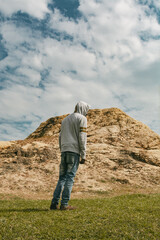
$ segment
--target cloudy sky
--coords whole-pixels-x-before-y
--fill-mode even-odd
[[[72,112],[77,101],[82,100],[87,102],[94,108],[103,108],[118,107],[132,117],[148,125],[151,129],[160,134],[160,10],[160,0],[63,0],[0,0],[0,140],[10,140],[23,139],[36,129],[40,123],[51,117]]]

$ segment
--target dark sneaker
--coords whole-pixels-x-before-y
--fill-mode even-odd
[[[59,208],[59,206],[55,204],[51,204],[50,209],[51,210],[58,210]]]
[[[78,208],[71,206],[65,206],[61,205],[60,208],[60,210],[74,210]]]

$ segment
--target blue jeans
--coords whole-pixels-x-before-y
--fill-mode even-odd
[[[80,155],[76,153],[72,152],[62,152],[61,155],[61,160],[59,176],[59,180],[56,187],[53,195],[52,204],[58,205],[60,198],[61,192],[62,192],[62,196],[61,205],[66,206],[68,206],[68,202],[70,199],[72,188],[74,182],[74,178],[76,174],[79,164]],[[63,192],[61,191],[63,190]]]

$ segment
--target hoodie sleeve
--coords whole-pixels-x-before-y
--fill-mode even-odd
[[[80,154],[82,159],[85,159],[86,157],[86,152],[87,136],[87,118],[85,117],[83,117],[80,122],[79,136],[79,140]]]
[[[61,131],[59,134],[59,147],[61,151]]]

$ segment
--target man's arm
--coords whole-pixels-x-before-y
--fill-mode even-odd
[[[59,134],[59,147],[61,151],[61,131]]]
[[[86,156],[86,152],[87,136],[87,121],[86,117],[83,117],[80,122],[79,137],[80,153],[82,161],[81,159],[80,163],[84,164],[83,163],[85,162]]]

